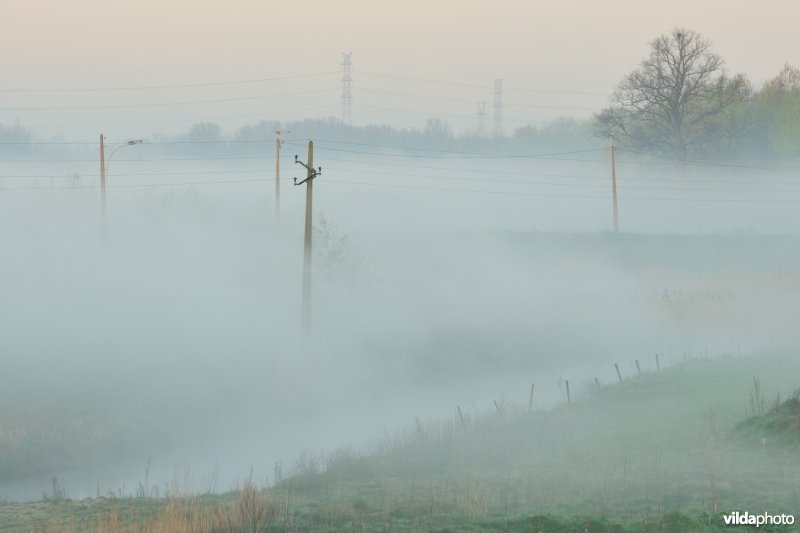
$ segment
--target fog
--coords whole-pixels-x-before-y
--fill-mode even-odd
[[[796,300],[780,279],[797,276],[796,211],[765,188],[787,185],[761,185],[762,204],[726,185],[718,191],[649,190],[643,200],[627,176],[658,178],[659,168],[619,162],[621,236],[612,233],[608,190],[575,191],[578,177],[547,185],[531,173],[584,176],[608,174],[603,151],[581,160],[472,161],[454,154],[402,158],[411,168],[397,167],[399,157],[349,154],[349,162],[332,142],[316,141],[314,162],[324,168],[314,187],[315,240],[312,335],[305,338],[300,327],[304,186],[293,188],[291,176],[300,176],[293,152],[305,159],[306,140],[289,138],[284,146],[280,217],[274,211],[274,158],[265,156],[247,168],[220,160],[155,161],[147,144],[130,147],[109,168],[107,227],[103,228],[96,177],[6,179],[0,200],[4,284],[2,392],[11,451],[0,493],[13,500],[36,499],[55,475],[76,499],[133,487],[149,471],[149,481],[162,486],[187,468],[198,487],[216,474],[215,491],[228,490],[252,468],[255,476],[268,481],[277,462],[289,466],[304,452],[323,455],[343,446],[362,449],[419,419],[451,416],[456,406],[477,414],[495,401],[525,404],[530,383],[537,384],[536,406],[545,408],[563,400],[563,380],[613,382],[615,362],[630,376],[637,357],[651,370],[656,352],[665,366],[693,357],[795,348]],[[62,167],[41,155],[42,175]],[[21,165],[8,175],[31,174],[30,166]]]

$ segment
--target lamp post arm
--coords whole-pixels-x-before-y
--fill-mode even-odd
[[[138,144],[142,144],[141,140],[136,141],[130,141],[115,148],[109,155],[106,159],[105,168],[107,174],[110,161],[114,154],[121,149],[126,147]]]

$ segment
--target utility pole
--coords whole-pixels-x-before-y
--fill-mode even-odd
[[[105,190],[106,184],[106,166],[104,142],[104,135],[101,133],[99,138],[100,142],[100,181],[101,203],[101,219],[103,239],[105,242],[106,238],[107,227],[106,214],[106,194]]]
[[[615,147],[612,135],[609,133],[608,137],[610,146],[611,170],[612,190],[613,218],[614,232],[618,233],[619,231],[617,197],[616,173],[615,154]]]
[[[107,169],[111,159],[116,152],[122,148],[143,143],[143,139],[132,139],[112,150],[107,159],[105,155],[104,135],[101,133],[99,138],[100,142],[100,179],[101,201],[102,235],[104,244],[107,239],[106,197],[106,187]]]
[[[343,60],[342,95],[342,123],[350,125],[352,120],[351,112],[352,108],[352,95],[351,60],[352,52],[342,53]]]
[[[503,79],[494,79],[494,106],[493,104],[494,135],[495,139],[500,139],[503,135],[503,104],[502,100],[503,92]]]
[[[302,298],[302,313],[303,329],[305,334],[309,336],[311,329],[311,275],[312,253],[312,212],[313,190],[313,179],[320,175],[322,171],[320,166],[318,170],[313,168],[313,141],[309,141],[308,148],[308,162],[304,163],[298,160],[298,156],[295,154],[295,163],[300,164],[307,169],[307,174],[305,179],[299,182],[294,177],[294,186],[306,184],[306,200],[305,223],[304,246],[303,289]]]
[[[276,149],[275,186],[275,210],[276,222],[280,222],[280,153],[283,142],[280,138],[280,134],[288,134],[291,132],[287,130],[275,130],[276,138]]]
[[[478,104],[478,109],[477,113],[478,123],[477,136],[481,138],[485,136],[486,112],[486,102],[481,100]]]

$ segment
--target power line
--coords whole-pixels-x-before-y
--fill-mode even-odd
[[[387,90],[366,88],[359,86],[360,92],[420,99],[440,101],[473,105],[475,100],[457,99],[424,94],[413,94]],[[595,108],[556,105],[534,104],[510,103],[505,103],[504,106],[508,106],[543,109],[560,109],[584,111],[596,111]]]
[[[746,176],[733,180],[705,179],[701,177],[694,179],[689,178],[657,177],[644,178],[628,177],[623,178],[621,182],[661,182],[672,183],[677,182],[693,184],[697,183],[742,184],[746,185],[755,181],[760,184],[799,184],[800,180],[776,180],[764,179],[760,177]],[[502,174],[508,174],[526,176],[537,176],[576,179],[608,180],[608,176],[554,173],[505,170],[504,170]],[[441,167],[422,165],[413,165],[390,162],[382,162],[380,166],[387,166],[461,172],[480,173],[486,173],[486,170],[477,169]],[[355,159],[344,159],[327,157],[326,160],[356,163],[372,166],[373,162]]]
[[[715,163],[692,160],[679,161],[655,154],[647,153],[626,148],[617,148],[627,152],[642,155],[655,157],[664,160],[663,162],[636,162],[639,164],[666,165],[688,164],[691,165],[715,167],[728,168],[737,168],[754,169],[773,170],[800,171],[799,167],[787,167],[764,165],[749,165],[735,164]]]
[[[148,188],[174,186],[207,185],[237,184],[242,183],[257,183],[270,181],[266,179],[244,179],[240,180],[227,180],[192,182],[159,183],[147,184],[128,184],[106,185],[106,188],[132,189],[137,188]],[[75,185],[73,186],[43,187],[4,187],[0,188],[0,192],[11,191],[30,191],[53,190],[95,190],[101,187],[98,185]]]
[[[350,150],[331,148],[323,148],[324,151],[330,151],[360,154],[387,157],[419,158],[438,159],[522,159],[526,158],[535,159],[595,163],[603,163],[606,161],[598,160],[552,157],[545,155],[536,154],[526,155],[461,155],[448,156],[442,155],[404,154]],[[584,152],[596,151],[598,150],[587,150]]]
[[[227,170],[205,171],[164,171],[149,173],[145,172],[129,173],[114,173],[114,178],[121,177],[165,176],[177,175],[220,174],[267,173],[268,169],[247,169],[245,170]],[[74,179],[70,175],[35,175],[27,174],[25,175],[0,175],[0,179],[5,178],[26,178],[49,179]],[[84,177],[79,175],[79,178]]]
[[[358,106],[366,108],[405,114],[413,113],[418,115],[437,116],[443,116],[448,118],[461,119],[473,119],[473,115],[462,115],[447,113],[436,112],[432,113],[426,110],[412,110],[404,108],[397,108],[364,104],[363,103]],[[511,122],[519,124],[531,124],[533,120],[517,119],[506,119],[505,122]],[[415,121],[404,121],[407,122],[417,122]]]
[[[455,157],[428,156],[417,154],[401,154],[372,151],[350,150],[328,147],[317,148],[323,150],[379,156],[402,157],[427,157],[443,159],[478,158],[500,159],[537,158],[552,160],[605,163],[605,160],[592,160],[568,158],[558,158],[553,156],[578,154],[603,151],[606,149],[600,148],[533,154],[504,154],[484,152],[429,148],[395,144],[384,144],[328,139],[317,139],[318,142],[394,150],[425,152],[437,154],[455,154]],[[208,144],[217,145],[226,145],[270,143],[275,139],[194,140],[146,141],[143,146]],[[764,165],[727,164],[696,161],[688,161],[689,164],[707,167],[732,168],[800,172],[800,167]],[[2,141],[0,145],[96,145],[96,142],[82,141],[34,141],[30,142],[10,141]],[[5,159],[6,162],[34,163],[43,162],[66,162],[95,161],[86,159],[14,160]],[[636,165],[673,166],[675,162],[667,162],[627,160],[626,163]],[[199,158],[165,159],[148,159],[153,161],[180,160],[229,159],[226,157],[205,157]],[[680,179],[670,177],[670,181],[698,182],[697,178]],[[287,139],[287,144],[301,146],[291,141],[301,139]],[[644,155],[644,152],[626,150],[631,153]],[[793,183],[789,181],[775,181],[772,183]],[[140,159],[130,160],[123,159],[119,161],[145,161]],[[729,183],[729,180],[718,180],[719,183]],[[749,175],[746,179],[761,179]],[[471,171],[471,169],[461,169],[465,171]],[[435,167],[419,167],[423,168],[437,168]],[[706,180],[710,183],[716,181]]]
[[[411,149],[421,151],[429,151],[446,154],[457,154],[451,157],[446,157],[442,155],[408,154],[404,154],[340,149],[341,148],[320,148],[325,151],[332,151],[391,157],[427,158],[450,159],[464,159],[477,158],[500,159],[537,158],[547,159],[551,156],[597,152],[602,149],[589,149],[549,153],[537,154],[494,154],[483,152],[463,152],[447,150],[441,150],[418,148],[392,147],[384,145],[372,145],[376,147],[382,147],[403,150]],[[602,160],[576,160],[578,161],[603,162]],[[287,141],[287,144],[299,145]],[[561,159],[572,161],[574,159]]]
[[[323,142],[335,144],[341,144],[403,150],[408,150],[443,153],[470,155],[478,155],[507,157],[503,154],[471,151],[463,151],[444,149],[439,149],[401,145],[393,145],[347,141],[343,141],[327,139],[316,139],[317,142]],[[597,148],[587,149],[538,154],[522,155],[508,155],[508,157],[530,157],[584,153],[596,151],[602,151],[605,149]],[[324,148],[330,150],[334,150],[331,148]]]
[[[491,89],[491,87],[477,84],[440,80],[435,80],[420,78],[404,77],[359,70],[357,72],[364,75],[388,79],[393,79],[397,80],[419,82],[435,84],[467,87],[485,89]]]
[[[486,170],[471,168],[455,168],[408,164],[393,162],[381,162],[381,166],[387,166],[409,168],[418,168],[423,169],[452,171],[459,172],[482,173],[486,172]],[[607,180],[606,176],[588,176],[569,174],[557,174],[530,172],[512,171],[504,170],[503,174],[527,175],[572,178],[583,178],[602,179]],[[357,163],[367,165],[371,165],[375,163],[368,161],[353,159],[346,159],[326,157],[326,160],[335,161]]]
[[[663,178],[654,177],[648,178],[625,177],[621,179],[622,182],[635,181],[649,182],[656,181],[661,181],[669,183],[677,182],[694,183],[714,183],[729,184],[734,183],[738,180],[706,179],[702,176],[695,178],[675,178],[671,177]],[[537,176],[582,179],[608,180],[608,176],[590,176],[579,174],[547,173],[523,171],[503,170],[503,174],[508,174],[528,176]],[[486,170],[470,168],[457,168],[406,164],[394,162],[381,162],[381,166],[386,166],[460,172],[479,173],[486,173]],[[797,184],[800,180],[774,180],[753,176],[738,177],[739,181],[747,179],[751,182],[756,180],[761,184]],[[326,160],[372,165],[372,161],[326,157]]]
[[[509,103],[505,103],[504,106],[509,107],[522,107],[526,108],[547,109],[560,109],[580,111],[590,111],[595,112],[598,110],[595,108],[568,106],[549,105],[531,104]]]
[[[448,85],[483,89],[488,91],[494,88],[490,85],[483,85],[473,83],[431,79],[427,78],[404,77],[367,71],[358,70],[359,74],[381,78],[441,85]],[[505,89],[510,92],[520,92],[550,94],[567,94],[597,96],[607,96],[607,93],[583,91],[578,91],[538,88],[527,88],[523,87],[515,88],[512,87]]]
[[[458,151],[454,150],[427,148],[403,145],[394,145],[346,141],[331,139],[315,139],[319,142],[335,144],[340,144],[404,150],[427,151],[441,153],[449,153],[473,155],[502,155],[483,152]],[[707,166],[718,166],[727,167],[771,170],[791,170],[800,171],[800,168],[794,167],[770,166],[764,165],[758,166],[736,165],[717,165],[713,163],[703,163]],[[548,153],[538,155],[545,156],[572,154],[589,152],[594,151],[605,151],[605,148],[596,148],[571,151]],[[647,164],[650,162],[642,161],[627,161],[633,164]],[[435,167],[420,167],[423,168],[437,168]],[[469,169],[463,169],[461,170],[474,171]],[[693,181],[691,178],[684,181]],[[618,146],[616,150],[622,150]],[[604,177],[601,179],[608,179]]]
[[[609,93],[584,91],[562,90],[555,89],[529,88],[520,87],[516,88],[512,87],[507,89],[507,91],[512,92],[537,93],[544,94],[555,94],[559,95],[564,94],[591,96],[602,96],[607,97]]]
[[[283,96],[289,96],[336,91],[337,89],[319,89],[321,90],[298,91],[256,96],[204,100],[141,104],[107,105],[77,106],[57,107],[4,107],[0,109],[4,111],[46,111],[69,110],[119,109],[150,107],[157,107],[214,103],[257,100]]]
[[[344,168],[338,170],[343,173],[360,173],[389,175],[405,177],[504,183],[528,185],[539,185],[606,188],[606,185],[593,185],[564,182],[519,180],[509,180],[485,178],[471,178],[460,176],[445,176],[438,174],[427,174],[395,172],[367,169]],[[664,190],[690,192],[749,192],[798,193],[800,189],[779,189],[738,188],[658,187],[630,185],[624,185],[624,189]],[[182,175],[265,173],[268,169],[234,169],[230,170],[150,172],[115,173],[115,177],[132,177]],[[727,185],[738,185],[797,184],[799,181],[759,181],[754,183],[752,179],[748,182],[733,183],[725,180],[683,180],[648,178],[626,178],[623,182],[640,182],[644,183],[681,181],[701,185],[709,183],[717,183]],[[513,171],[503,171],[503,173],[520,176],[545,177],[606,181],[607,176],[594,176]],[[1,174],[0,178],[19,179],[31,178],[40,179],[70,179],[71,176],[47,174]],[[401,165],[388,163],[389,166],[407,167],[455,172],[473,172],[482,174],[489,173],[485,170],[467,169],[457,169],[419,165]],[[331,159],[334,161],[370,164],[365,161],[342,159]]]
[[[391,184],[330,179],[325,183],[338,183],[356,185],[449,192],[459,192],[511,196],[556,197],[565,198],[607,199],[606,195],[600,196],[559,193],[537,192],[533,193],[514,191],[464,189],[445,187],[432,187],[402,184]],[[625,196],[621,200],[672,201],[738,203],[800,203],[800,200],[785,200],[749,198],[745,199],[725,198],[692,198]],[[264,177],[257,179],[243,179],[139,184],[120,184],[108,185],[109,188],[130,189],[175,186],[236,184],[241,183],[260,183],[270,181]],[[0,191],[22,191],[99,189],[98,185],[68,185],[70,186],[2,187]],[[446,179],[465,179],[471,181],[480,181],[521,184],[606,188],[599,186],[581,184],[549,183],[536,183],[508,180],[460,178],[456,177],[428,176]],[[149,174],[121,174],[117,176],[163,176],[183,174],[198,174],[202,172],[160,172]],[[749,192],[798,193],[800,190],[784,191],[732,190],[722,190],[706,189],[707,192]],[[640,187],[627,187],[627,188],[649,190],[682,190],[684,189]],[[265,172],[265,170],[241,171],[233,171],[205,172],[209,173],[228,173]],[[380,172],[369,172],[382,174],[403,175],[398,173]],[[339,171],[345,174],[354,170]],[[686,192],[700,191],[695,189]],[[415,175],[413,177],[427,177]]]
[[[466,104],[473,104],[475,101],[442,97],[420,94],[412,94],[387,90],[366,88],[359,86],[359,92],[386,95],[431,100],[441,101]]]
[[[608,189],[606,184],[590,184],[546,181],[512,180],[489,178],[472,178],[460,176],[448,176],[434,175],[412,174],[373,170],[339,169],[339,174],[345,174],[351,172],[359,173],[388,175],[405,177],[448,180],[502,183],[521,185],[539,185],[565,187],[593,188]],[[767,193],[800,193],[800,189],[777,190],[761,189],[697,188],[666,187],[634,185],[625,185],[620,188],[627,190],[667,191],[690,192],[724,192],[729,193],[744,192]],[[337,171],[337,169],[328,167],[329,170]],[[597,177],[607,181],[607,177]]]
[[[552,197],[567,198],[608,200],[605,195],[601,196],[538,192],[533,193],[510,191],[463,189],[444,187],[433,187],[399,184],[384,184],[330,179],[325,182],[355,185],[448,192],[459,192],[508,196]],[[689,198],[627,196],[620,199],[625,200],[664,201],[712,202],[733,203],[800,203],[800,200],[748,199],[713,198]],[[107,185],[108,188],[127,189],[180,186],[237,184],[246,183],[261,183],[269,181],[268,179],[241,179],[239,180],[227,180],[134,184],[127,184]],[[68,186],[30,187],[6,187],[0,188],[0,192],[11,191],[78,190],[95,190],[101,187],[95,185],[72,185]],[[169,175],[174,173],[162,173],[162,175]]]
[[[163,120],[144,122],[121,123],[105,124],[89,124],[73,125],[69,128],[102,128],[132,126],[143,126],[150,125],[182,123],[201,122],[216,120],[222,120],[234,118],[249,118],[275,115],[300,111],[338,107],[335,103],[330,105],[313,106],[309,106],[297,108],[283,109],[277,112],[262,113],[264,112],[199,118],[192,118],[173,120]],[[33,125],[31,129],[50,129],[63,130],[63,127],[43,127]]]
[[[219,144],[223,145],[234,144],[267,143],[274,142],[274,139],[232,139],[230,140],[180,140],[158,141],[144,141],[141,146],[154,146],[178,144]],[[35,141],[33,142],[0,142],[0,145],[96,145],[96,142],[80,141],[64,141],[42,142]],[[110,141],[107,144],[118,144]],[[121,143],[127,142],[125,141],[118,141]]]
[[[188,88],[248,84],[296,79],[336,74],[336,71],[331,71],[289,76],[249,79],[243,80],[223,81],[198,83],[142,86],[111,87],[99,88],[69,88],[53,89],[31,88],[22,89],[18,88],[0,88],[0,93],[12,93],[16,92],[33,93],[63,93],[86,92],[104,92],[121,91],[144,90],[155,90],[177,88]]]
[[[222,157],[208,156],[206,157],[167,158],[128,159],[121,159],[115,158],[114,162],[137,162],[141,163],[169,161],[197,161],[220,160],[236,160],[259,159],[271,159],[273,156],[226,156]],[[24,163],[46,163],[69,162],[96,162],[96,159],[62,159],[32,160],[4,160],[5,162]]]
[[[502,191],[444,188],[409,185],[384,184],[326,179],[324,183],[333,183],[394,188],[413,189],[446,192],[459,192],[496,195],[511,196],[551,197],[568,198],[578,198],[595,199],[608,201],[607,195],[600,196],[541,193],[533,193]],[[713,199],[661,197],[642,197],[630,196],[628,197],[620,197],[621,200],[669,201],[710,202],[733,203],[784,203],[791,204],[800,203],[800,199],[796,200],[741,199]]]

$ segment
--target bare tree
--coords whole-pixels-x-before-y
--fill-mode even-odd
[[[447,121],[437,118],[429,118],[426,123],[424,133],[431,138],[437,140],[443,140],[452,139],[454,135],[452,129]]]
[[[724,59],[711,51],[711,44],[695,32],[676,28],[669,34],[660,36],[650,43],[651,51],[640,67],[627,75],[618,86],[611,98],[612,106],[596,115],[597,133],[604,136],[610,133],[632,148],[660,154],[684,162],[691,156],[706,156],[709,148],[735,133],[725,123],[725,112],[731,107],[749,100],[752,92],[748,81],[741,73],[729,78],[724,70]]]
[[[786,63],[780,73],[774,78],[765,83],[762,92],[780,92],[784,93],[800,91],[800,69],[791,65]]]

